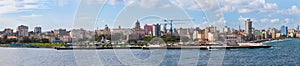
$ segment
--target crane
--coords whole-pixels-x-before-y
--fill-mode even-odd
[[[166,24],[165,22],[165,26],[168,24],[170,24],[170,28],[171,36],[174,36],[172,35],[173,33],[173,21],[194,21],[194,19],[166,19],[162,21],[167,22]],[[165,28],[164,27],[164,29],[165,29]]]

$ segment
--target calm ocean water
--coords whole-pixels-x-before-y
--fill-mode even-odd
[[[60,51],[52,49],[47,49],[37,48],[39,49],[31,48],[0,48],[0,66],[103,66],[101,65],[108,66],[125,66],[133,64],[139,66],[144,65],[151,66],[155,65],[164,66],[174,66],[178,65],[191,66],[199,65],[197,66],[216,65],[228,66],[239,65],[257,65],[261,66],[270,65],[290,65],[294,66],[300,65],[300,39],[292,39],[290,40],[265,42],[265,44],[274,46],[271,48],[247,49],[218,50],[169,50],[137,50],[139,49],[131,50],[122,49],[114,50],[66,50]]]

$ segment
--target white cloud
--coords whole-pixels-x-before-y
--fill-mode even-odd
[[[264,6],[264,8],[269,9],[276,9],[278,7],[276,3],[266,3]]]
[[[37,17],[39,17],[43,15],[31,14],[29,15],[24,15],[20,17],[30,18]]]
[[[45,5],[43,3],[39,3],[43,1],[38,0],[0,0],[0,6],[1,4],[0,9],[0,14],[14,13],[26,11],[31,11],[33,9],[41,9],[41,6]]]
[[[274,23],[280,22],[280,19],[278,18],[271,19],[263,18],[264,19],[260,19],[260,23],[261,22]]]
[[[277,18],[275,19],[271,19],[270,21],[271,23],[275,23],[281,21]]]
[[[287,13],[291,15],[296,15],[300,17],[300,11],[297,6],[293,6],[289,9],[288,9]],[[286,12],[285,11],[285,13],[286,13]]]
[[[274,11],[274,9],[277,9],[277,4],[275,3],[266,3],[265,0],[233,0],[235,1],[231,0],[225,0],[224,2],[222,1],[221,0],[222,4],[221,10],[222,8],[224,12],[230,12],[235,11],[239,13],[244,13],[259,12],[267,12]],[[228,10],[229,9],[231,10]]]
[[[239,8],[238,13],[247,13],[255,11],[254,10],[243,8],[241,9],[240,10]]]

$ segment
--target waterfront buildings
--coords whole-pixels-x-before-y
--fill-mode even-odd
[[[272,39],[276,39],[276,35],[277,31],[275,28],[271,28],[269,32],[269,34],[270,34]]]
[[[34,33],[39,34],[43,33],[42,32],[42,28],[40,27],[34,27]]]
[[[153,27],[154,26],[145,24],[144,27],[145,35],[148,36],[153,36]]]
[[[133,29],[137,30],[140,30],[141,29],[139,20],[137,20],[135,24],[135,28]]]
[[[253,31],[252,23],[251,19],[246,19],[245,24],[245,31],[247,38],[247,40],[253,40],[253,33],[252,29]]]
[[[280,34],[283,35],[287,35],[288,33],[288,27],[286,26],[282,26],[280,30]]]
[[[73,29],[69,31],[65,29],[55,29],[51,31],[48,31],[42,32],[42,27],[34,27],[34,31],[28,31],[28,27],[23,25],[19,26],[16,32],[13,32],[13,29],[7,28],[2,31],[2,33],[0,30],[0,38],[16,38],[21,41],[23,37],[29,38],[40,39],[47,38],[50,42],[54,40],[60,40],[64,42],[81,41],[90,41],[96,37],[94,36],[104,36],[105,39],[110,40],[114,44],[118,44],[126,42],[129,40],[140,40],[145,37],[164,36],[173,36],[188,37],[189,41],[190,42],[195,41],[195,42],[200,40],[208,43],[213,42],[223,41],[226,43],[230,44],[236,42],[244,42],[257,40],[270,39],[276,39],[290,37],[300,37],[300,35],[298,29],[298,25],[296,29],[288,29],[286,25],[278,29],[274,28],[264,29],[260,30],[252,28],[252,22],[250,19],[246,19],[245,22],[245,29],[236,29],[225,26],[220,30],[220,31],[216,28],[220,26],[213,26],[211,25],[205,28],[183,28],[175,29],[174,27],[174,30],[171,35],[170,29],[166,29],[166,25],[165,27],[164,24],[152,24],[150,25],[146,24],[141,28],[139,20],[138,20],[134,23],[134,27],[130,28],[121,28],[121,25],[117,28],[109,28],[107,24],[103,29],[98,29],[94,31],[90,31],[83,29]]]
[[[18,35],[16,36],[21,37],[28,37],[29,36],[28,31],[28,26],[20,25],[22,26],[18,26],[17,31]]]
[[[245,33],[248,35],[252,34],[252,21],[249,19],[248,18],[245,22]]]
[[[153,36],[161,36],[161,25],[159,24],[154,24],[153,27]]]
[[[6,28],[3,30],[4,36],[12,36],[13,34],[13,29],[9,28]]]
[[[56,29],[54,30],[53,31],[54,35],[57,37],[59,37],[64,35],[68,32],[67,31],[66,29]]]

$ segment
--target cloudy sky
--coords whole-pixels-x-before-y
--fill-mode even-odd
[[[19,25],[23,24],[29,26],[31,31],[36,26],[41,26],[45,30],[64,28],[68,29],[77,28],[95,29],[97,28],[102,29],[106,24],[111,27],[116,27],[120,26],[125,28],[129,28],[133,27],[135,21],[139,19],[142,25],[146,24],[163,23],[162,19],[193,19],[188,21],[178,21],[177,24],[175,23],[176,28],[183,27],[198,27],[202,28],[206,27],[210,25],[214,25],[220,27],[227,25],[229,27],[237,29],[240,25],[243,29],[245,19],[250,18],[253,22],[254,28],[259,29],[278,28],[283,25],[287,25],[290,28],[296,28],[297,25],[300,25],[300,2],[297,0],[230,0],[0,0],[0,30],[6,28],[11,28],[15,29]]]

